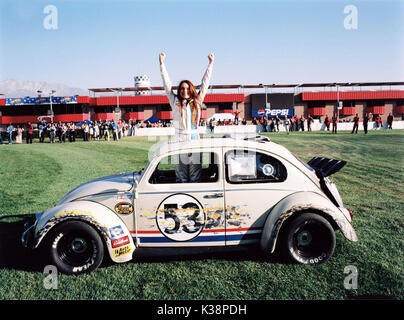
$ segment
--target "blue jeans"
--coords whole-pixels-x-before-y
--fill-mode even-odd
[[[188,183],[199,182],[201,178],[201,173],[202,167],[201,160],[201,153],[187,153],[183,154],[180,154],[178,158],[176,157],[175,167],[176,181],[178,183]]]

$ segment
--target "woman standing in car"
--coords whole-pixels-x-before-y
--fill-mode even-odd
[[[199,139],[198,126],[201,116],[202,104],[208,90],[213,67],[214,56],[212,53],[208,55],[209,63],[207,69],[202,79],[200,90],[197,94],[194,84],[188,80],[182,80],[178,86],[177,95],[172,91],[172,84],[164,63],[165,57],[165,53],[159,53],[160,70],[164,87],[172,110],[176,141],[185,141]],[[199,159],[185,159],[181,156],[176,166],[176,176],[178,182],[190,182],[199,181],[201,172],[201,165]]]

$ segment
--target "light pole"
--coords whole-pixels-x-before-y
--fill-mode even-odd
[[[53,90],[51,90],[50,94],[49,92],[50,96],[50,114],[51,120],[53,123],[53,119],[54,115],[53,113],[52,98],[53,94],[57,91]]]
[[[264,109],[265,111],[268,107],[268,101],[267,90],[267,86],[261,83],[258,85],[261,86],[264,88],[265,98],[265,107]],[[266,110],[265,112],[266,115]]]
[[[50,100],[50,111],[48,111],[48,116],[50,116],[52,123],[53,121],[53,116],[54,116],[53,112],[52,99],[53,94],[57,91],[54,90],[51,90],[50,94],[49,92]],[[37,90],[38,96],[40,98],[42,93],[44,92],[40,90]]]
[[[117,92],[117,109],[119,109],[119,94],[122,94],[122,88],[117,88],[116,90],[114,89],[109,89],[113,92]]]
[[[337,89],[337,111],[339,108],[339,88],[338,84],[336,85]]]

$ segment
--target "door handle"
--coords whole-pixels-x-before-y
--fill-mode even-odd
[[[203,196],[203,198],[208,199],[218,198],[222,198],[223,197],[223,193],[214,193],[216,194],[207,195]]]

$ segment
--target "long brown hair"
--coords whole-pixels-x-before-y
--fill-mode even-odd
[[[192,98],[193,102],[193,103],[190,104],[191,108],[195,108],[200,104],[199,99],[199,92],[198,94],[195,87],[190,80],[182,80],[179,85],[178,88],[177,93],[177,97],[180,103],[180,107],[181,115],[182,117],[182,106],[183,102],[185,99],[181,97],[180,93],[180,89],[183,83],[185,83],[189,86],[190,96],[190,101]]]

